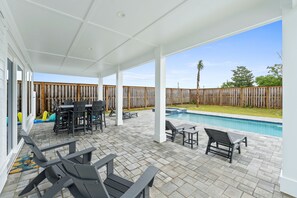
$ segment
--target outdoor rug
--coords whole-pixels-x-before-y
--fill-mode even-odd
[[[23,155],[25,156],[18,157],[14,163],[11,170],[9,174],[13,174],[29,170],[39,168],[39,166],[32,160],[33,156],[31,155]]]

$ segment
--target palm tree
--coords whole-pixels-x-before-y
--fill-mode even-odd
[[[196,97],[196,106],[199,107],[199,92],[200,76],[200,72],[204,67],[203,62],[204,61],[200,60],[197,65],[197,71],[198,69],[197,78],[197,82]]]

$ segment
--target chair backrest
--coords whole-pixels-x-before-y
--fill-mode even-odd
[[[63,104],[66,105],[73,105],[73,100],[72,99],[68,99],[64,101]]]
[[[48,167],[43,166],[43,163],[48,161],[41,151],[31,138],[28,136],[24,130],[22,130],[20,134],[21,134],[22,138],[23,138],[25,143],[29,146],[33,153],[34,154],[33,159],[34,162],[41,167],[46,168],[46,176],[48,180],[52,182],[52,181],[56,181],[59,177],[59,173],[57,173],[55,168],[53,168],[57,165],[50,166],[46,166]]]
[[[166,120],[165,129],[166,130],[171,130],[172,132],[176,132],[177,130],[175,126],[168,120]]]
[[[55,112],[57,112],[59,108],[58,105],[57,101],[55,99],[52,104],[53,110]]]
[[[24,141],[30,148],[34,154],[33,160],[37,163],[36,164],[40,165],[39,161],[40,162],[47,162],[48,160],[46,158],[35,143],[34,142],[26,133],[23,129],[20,134],[24,140]]]
[[[103,111],[102,102],[103,101],[93,101],[92,106],[92,115],[95,116],[101,116]]]
[[[106,189],[96,168],[92,165],[82,164],[78,164],[68,160],[62,157],[58,151],[57,153],[62,162],[62,165],[65,170],[65,172],[73,181],[80,195],[75,195],[78,197],[93,198],[97,197],[104,198],[109,198],[109,195]]]
[[[103,111],[106,111],[106,102],[104,100],[100,100],[97,102],[99,102],[101,106]]]
[[[87,103],[85,102],[87,101],[80,101],[78,102],[74,102],[73,105],[74,105],[73,110],[74,115],[81,116],[85,113],[86,107],[85,107]]]
[[[230,139],[227,132],[222,131],[213,129],[205,128],[205,131],[209,137],[210,138],[214,141],[221,144],[226,145],[230,145],[231,143]]]

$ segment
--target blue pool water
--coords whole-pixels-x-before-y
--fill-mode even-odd
[[[190,113],[183,113],[179,114],[173,114],[166,117],[194,122],[208,125],[221,127],[238,130],[243,131],[252,132],[260,134],[269,135],[278,137],[282,137],[282,124],[280,123],[269,122],[244,119],[236,118],[232,118],[220,116],[206,115],[202,114]]]

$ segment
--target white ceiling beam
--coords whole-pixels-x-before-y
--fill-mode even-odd
[[[153,47],[155,47],[158,45],[150,42],[148,42],[138,38],[133,37],[133,35],[126,34],[112,29],[104,26],[102,25],[100,25],[90,21],[88,21],[88,25],[89,24],[95,27],[106,30],[110,32],[112,32],[127,38],[128,39],[132,39],[140,42],[144,44],[149,45]]]
[[[111,50],[99,59],[98,58],[97,62],[91,65],[87,68],[84,70],[88,70],[93,67],[94,67],[95,64],[100,62],[100,61],[106,57],[111,54],[119,48],[132,39],[133,39],[141,33],[156,23],[160,20],[165,17],[169,14],[171,13],[182,5],[188,1],[189,0],[185,0],[175,6],[171,9],[163,14],[163,15],[156,19],[146,26],[139,31],[134,34],[133,36],[122,43],[118,45],[118,46]]]
[[[87,26],[87,22],[90,18],[95,10],[96,6],[98,3],[98,1],[94,0],[91,3],[89,8],[84,18],[82,23],[75,36],[71,44],[70,45],[69,49],[67,51],[66,56],[63,60],[63,61],[61,65],[62,68],[64,64],[66,59],[72,51],[76,47],[78,43],[80,38],[85,30]]]
[[[95,22],[87,21],[89,20],[85,18],[83,19],[79,17],[74,16],[65,12],[55,9],[33,1],[31,0],[26,0],[27,2],[31,4],[47,10],[64,16],[67,17],[77,20],[81,22],[89,24],[95,26],[95,27],[103,29],[120,35],[131,39],[136,40],[145,44],[155,47],[158,45],[150,42],[148,42],[138,38],[135,38],[131,35],[126,34],[112,29],[99,24],[93,23]],[[94,2],[98,3],[98,1],[97,0],[93,0],[92,5]],[[95,5],[92,7],[96,7]]]
[[[66,57],[66,55],[59,54],[48,52],[41,51],[29,49],[25,49],[29,52],[41,54],[53,56],[62,57]],[[83,61],[94,62],[96,62],[96,60],[92,59],[81,58],[79,57],[72,56],[68,56],[68,58],[75,59]],[[112,65],[111,63],[106,62],[102,62],[103,64]]]
[[[154,50],[153,50],[149,52],[140,56],[135,59],[133,59],[129,61],[122,63],[120,67],[122,69],[120,70],[125,70],[133,68],[154,60]]]
[[[77,20],[82,22],[84,20],[79,17],[74,16],[72,15],[58,10],[44,5],[33,1],[31,0],[26,0],[26,2],[27,2],[38,7],[42,8],[47,10],[58,14],[61,15]]]

